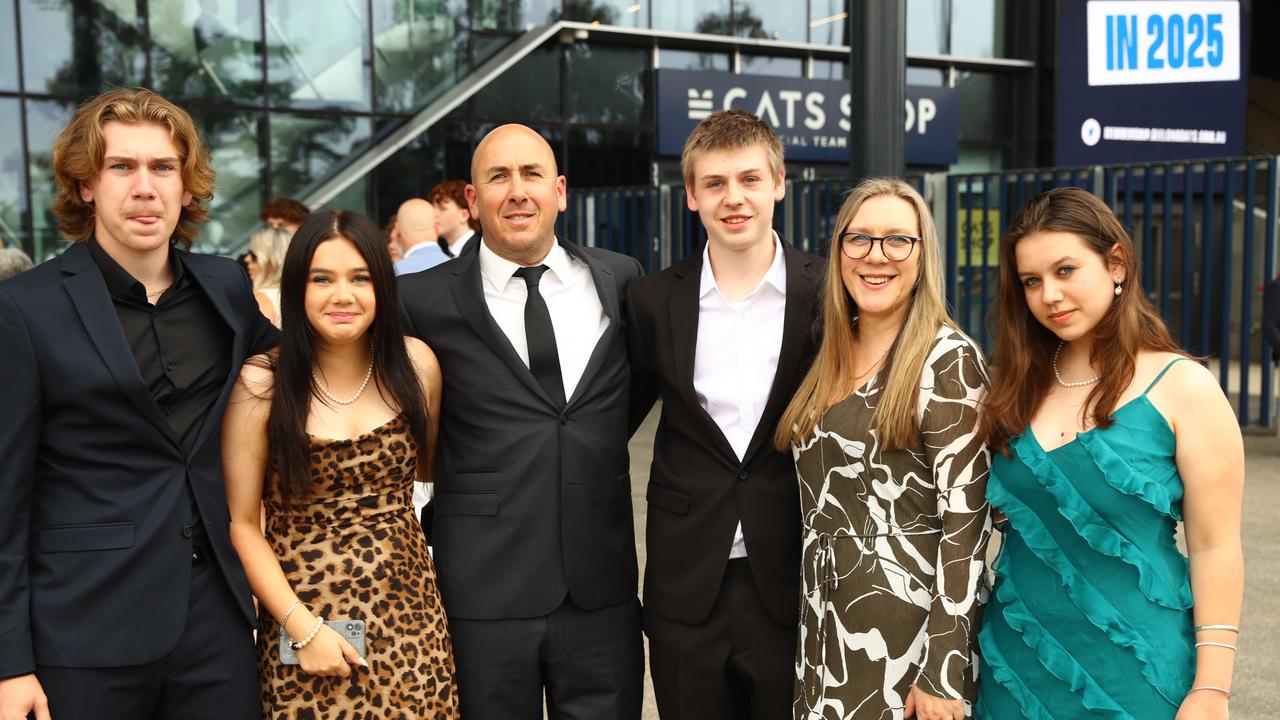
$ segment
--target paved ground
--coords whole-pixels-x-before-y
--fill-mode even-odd
[[[1233,720],[1257,720],[1280,717],[1280,516],[1280,438],[1246,437],[1246,490],[1243,532],[1246,563],[1246,596],[1240,643],[1241,653],[1237,662],[1231,707]],[[642,575],[645,560],[644,527],[647,506],[644,500],[652,454],[652,443],[657,417],[656,410],[631,442],[632,479],[636,534]],[[649,679],[646,675],[644,720],[658,720]]]

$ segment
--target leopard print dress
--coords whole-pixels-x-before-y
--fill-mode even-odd
[[[372,720],[376,718],[456,718],[458,713],[452,651],[445,615],[436,584],[434,567],[421,528],[412,513],[411,496],[417,460],[416,445],[405,420],[400,416],[369,432],[349,440],[311,439],[313,494],[300,503],[286,504],[273,477],[264,490],[267,522],[266,535],[298,597],[315,613],[327,619],[354,618],[365,620],[368,669],[354,668],[350,678],[307,676],[298,666],[279,663],[279,623],[261,609],[258,650],[263,718],[299,720]]]

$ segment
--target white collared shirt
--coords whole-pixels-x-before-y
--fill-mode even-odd
[[[571,399],[595,347],[610,322],[604,311],[590,270],[587,265],[571,256],[557,241],[540,264],[548,266],[539,283],[539,290],[546,303],[555,335],[566,399]],[[479,247],[479,258],[484,296],[490,313],[526,366],[529,362],[524,313],[528,292],[525,280],[513,275],[521,266],[497,255],[482,242]]]
[[[465,247],[467,243],[475,234],[473,230],[468,229],[465,233],[458,237],[455,241],[447,243],[449,253],[454,257],[458,257]]]
[[[711,264],[708,245],[704,250],[699,296],[699,312],[693,383],[699,404],[714,420],[741,461],[757,428],[774,381],[782,343],[786,297],[786,270],[781,242],[774,232],[774,255],[772,263],[759,283],[747,296],[737,301],[729,300],[719,291]],[[739,521],[729,558],[745,557],[747,553]]]

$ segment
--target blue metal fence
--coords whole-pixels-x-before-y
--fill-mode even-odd
[[[1140,256],[1144,288],[1181,345],[1197,355],[1207,356],[1236,407],[1241,425],[1275,428],[1271,352],[1260,332],[1260,288],[1276,273],[1277,215],[1280,198],[1280,158],[1264,157],[1185,162],[1003,171],[995,173],[936,175],[911,178],[932,207],[944,247],[948,298],[958,323],[979,343],[990,350],[989,313],[997,282],[998,243],[1010,219],[1030,197],[1051,187],[1074,186],[1088,189],[1108,203],[1131,232]],[[686,208],[682,186],[581,189],[570,193],[569,209],[561,218],[560,233],[581,245],[604,247],[637,257],[648,272],[655,272],[701,248],[706,236],[697,215]],[[826,181],[788,181],[787,197],[775,208],[775,228],[800,248],[825,255],[847,183]]]

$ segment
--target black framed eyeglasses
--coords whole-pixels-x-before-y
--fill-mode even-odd
[[[921,238],[905,235],[871,236],[864,233],[842,232],[839,236],[842,253],[850,259],[858,260],[867,257],[876,241],[880,243],[883,255],[890,261],[902,261],[911,256],[914,246]]]

